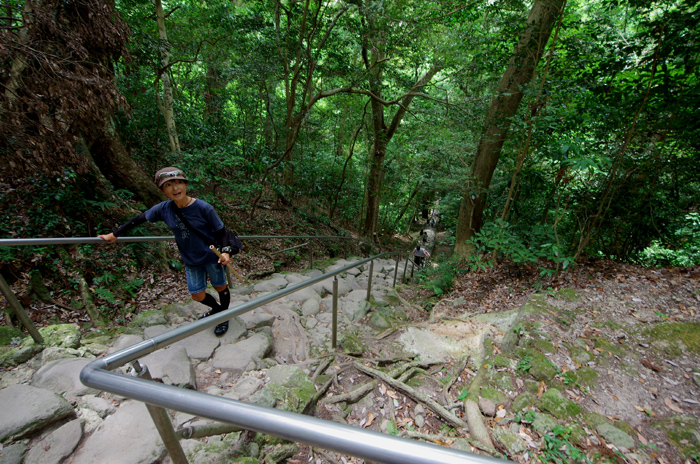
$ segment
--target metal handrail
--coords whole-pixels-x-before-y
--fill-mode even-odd
[[[348,265],[239,305],[219,313],[156,336],[91,362],[80,372],[80,380],[84,385],[141,401],[149,404],[231,424],[242,428],[272,435],[295,442],[299,442],[351,455],[375,462],[391,464],[434,464],[439,463],[462,464],[492,464],[504,462],[494,458],[446,448],[401,437],[394,436],[281,410],[145,380],[111,371],[161,348],[292,293],[376,259],[397,254],[397,252],[386,252]]]
[[[61,238],[24,238],[0,239],[0,247],[31,246],[58,245],[84,244],[99,243],[104,244],[109,243],[97,237],[73,237],[67,238],[63,237]],[[331,240],[337,239],[344,240],[354,240],[375,247],[377,245],[364,239],[348,236],[317,236],[301,235],[297,236],[281,235],[270,236],[264,235],[242,235],[238,237],[243,240],[295,239],[308,239]],[[118,238],[117,243],[145,242],[162,241],[175,241],[175,236],[126,236]]]
[[[80,380],[84,385],[141,401],[150,405],[183,412],[289,440],[343,453],[379,463],[394,464],[499,464],[502,460],[381,433],[321,419],[164,384],[111,371],[130,362],[138,363],[138,358],[268,303],[368,262],[372,265],[375,259],[402,254],[404,252],[387,252],[370,257],[236,306],[227,310],[156,336],[90,362],[80,373]],[[29,246],[104,243],[99,237],[81,238],[23,239],[0,239],[0,246]],[[172,236],[158,237],[120,237],[120,242],[174,241]],[[240,236],[241,239],[318,238],[356,239],[352,237],[284,236]],[[367,289],[370,295],[371,279]],[[394,279],[398,270],[398,259]]]

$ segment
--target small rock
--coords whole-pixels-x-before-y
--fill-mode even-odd
[[[484,416],[489,417],[494,417],[496,414],[496,406],[494,402],[488,399],[484,398],[479,398],[478,404],[481,411]]]

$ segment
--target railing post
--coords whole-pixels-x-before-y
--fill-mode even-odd
[[[166,411],[165,409],[145,403],[146,407],[169,454],[173,464],[189,464]],[[137,359],[132,364],[134,370],[138,377],[147,380],[153,380],[146,366],[142,366]]]
[[[409,260],[409,256],[406,257],[406,262],[404,268],[404,270],[402,280],[403,283],[407,282],[406,281],[406,274]]]
[[[395,287],[397,278],[398,268],[399,263],[400,259],[400,255],[397,255],[396,260],[395,270],[394,275],[393,283],[392,287]]]
[[[21,323],[28,331],[30,335],[36,343],[43,344],[44,342],[43,338],[25,312],[23,307],[10,288],[3,276],[0,274],[0,289],[10,306]]]
[[[373,269],[374,265],[374,261],[373,259],[370,263],[370,264],[367,293],[366,301],[370,302],[371,289],[372,283]]]
[[[338,280],[336,275],[333,282],[333,292],[332,315],[332,348],[335,349],[337,345],[337,322],[338,300]]]
[[[311,242],[309,245],[310,267],[309,268],[309,269],[313,269],[314,265],[313,250],[313,245]]]

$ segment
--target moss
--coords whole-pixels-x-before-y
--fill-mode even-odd
[[[566,288],[560,288],[556,293],[557,297],[566,301],[571,302],[579,301],[580,297],[579,297],[574,289]]]
[[[576,371],[576,375],[578,379],[579,384],[587,386],[594,386],[598,377],[598,372],[594,369],[587,366],[583,366]]]
[[[574,444],[582,445],[586,443],[587,435],[586,431],[578,424],[573,424],[570,428],[570,439]]]
[[[357,334],[351,333],[347,333],[344,338],[340,340],[340,344],[343,349],[347,354],[354,355],[362,355],[364,352],[366,347],[365,343],[361,340]]]
[[[592,412],[583,412],[583,418],[586,424],[590,425],[593,428],[595,428],[602,424],[611,424],[610,420],[601,414]]]
[[[538,398],[533,393],[529,391],[525,391],[516,397],[513,401],[511,408],[513,412],[518,412],[530,407],[534,405]]]
[[[26,336],[22,331],[14,327],[0,326],[0,346],[9,346],[13,344],[13,338],[15,343],[21,342]]]
[[[548,414],[542,413],[536,413],[535,418],[532,423],[532,428],[536,431],[541,435],[544,435],[550,433],[558,423],[556,419],[552,416]]]
[[[602,356],[609,356],[611,352],[613,355],[622,356],[624,355],[625,351],[624,345],[615,344],[606,338],[602,337],[594,337],[595,347]]]
[[[538,357],[533,358],[531,365],[530,374],[535,380],[546,381],[551,381],[558,373],[556,366],[551,363],[547,358],[540,354]]]
[[[57,325],[52,325],[41,328],[39,332],[43,338],[45,346],[54,346],[75,349],[80,346],[81,335],[78,327],[72,324],[61,324]]]
[[[691,459],[700,453],[700,435],[698,428],[700,424],[697,418],[689,416],[677,415],[673,415],[654,422],[653,426],[664,431],[668,437],[671,444],[676,447],[683,457],[687,459]]]
[[[536,395],[538,394],[540,382],[538,382],[532,379],[525,379],[524,382],[526,391],[527,391]]]
[[[665,353],[671,356],[677,356],[690,353],[696,354],[700,354],[700,322],[667,322],[655,326],[644,331],[644,335],[648,337],[655,346],[663,349]],[[668,343],[669,340],[673,340],[673,343]]]
[[[496,389],[488,388],[482,388],[480,391],[480,397],[493,401],[497,405],[501,404],[505,404],[508,402],[508,398],[505,394],[500,391]]]
[[[585,364],[592,360],[592,355],[588,351],[574,348],[570,349],[570,358],[579,364]]]
[[[498,372],[489,372],[488,377],[488,384],[493,386],[498,389],[508,391],[513,390],[514,388],[513,380],[510,373],[506,371],[502,371]]]
[[[563,395],[557,388],[551,388],[546,392],[544,393],[536,405],[540,410],[548,412],[558,419],[568,419],[581,414],[582,410],[581,407],[563,396]]]
[[[623,421],[619,421],[615,423],[615,426],[627,434],[631,436],[636,436],[637,433],[633,427],[628,423]]]
[[[533,347],[539,351],[540,351],[545,354],[551,354],[556,352],[556,348],[555,348],[553,343],[547,340],[538,340],[533,343]]]
[[[494,357],[493,362],[493,366],[496,368],[508,368],[512,369],[515,368],[516,362],[512,359],[499,354]]]

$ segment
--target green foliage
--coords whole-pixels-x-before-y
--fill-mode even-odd
[[[484,225],[469,241],[474,246],[477,252],[470,260],[469,264],[472,270],[491,266],[500,258],[505,258],[518,265],[522,265],[546,262],[550,262],[555,265],[555,269],[551,269],[544,266],[540,267],[542,277],[548,276],[574,263],[573,257],[564,254],[560,245],[558,245],[550,230],[538,227],[531,230],[529,235],[517,233],[514,226],[499,219]]]
[[[524,356],[518,363],[516,366],[516,372],[520,373],[521,374],[525,374],[529,372],[532,367],[533,358],[530,356]]]
[[[467,388],[463,388],[460,394],[456,399],[459,401],[461,401],[465,400],[468,395],[468,390]]]
[[[437,266],[429,266],[419,271],[416,276],[418,283],[431,290],[438,296],[446,293],[452,289],[455,280],[459,272],[456,259],[448,259],[442,258],[434,261],[437,262]]]
[[[533,422],[535,418],[535,412],[531,409],[526,409],[528,410],[521,411],[516,414],[516,416],[515,420],[520,423],[524,423],[528,424]]]
[[[571,429],[557,425],[553,429],[551,434],[544,435],[544,448],[541,455],[544,461],[558,464],[579,463],[592,464],[584,452],[572,444],[569,440],[571,433]]]
[[[700,265],[700,213],[693,212],[686,214],[673,231],[673,235],[671,239],[667,241],[668,246],[662,245],[661,240],[656,240],[652,241],[651,245],[640,252],[637,260],[642,264],[650,266],[689,266]]]

